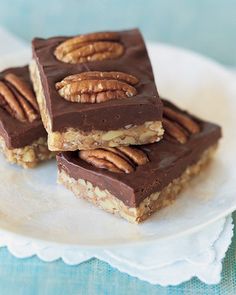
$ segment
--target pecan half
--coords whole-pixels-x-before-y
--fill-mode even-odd
[[[72,102],[87,103],[99,103],[110,100],[115,99],[120,99],[134,96],[138,93],[134,85],[138,84],[138,79],[132,75],[126,73],[120,72],[106,72],[92,71],[90,72],[85,72],[78,74],[72,75],[65,78],[61,81],[57,82],[55,86],[61,96],[67,100]]]
[[[168,107],[164,107],[164,116],[178,123],[186,129],[191,133],[194,134],[199,132],[200,130],[200,129],[199,125],[186,115],[182,113],[175,111],[172,109]]]
[[[164,106],[164,111],[163,126],[167,135],[166,139],[170,136],[179,142],[183,144],[186,143],[190,134],[195,134],[199,132],[200,132],[200,127],[192,118],[185,114],[179,111],[166,106]]]
[[[106,169],[112,172],[122,173],[130,173],[135,171],[136,166],[143,165],[149,161],[147,155],[141,150],[136,148],[130,147],[118,147],[114,148],[106,148],[93,150],[79,151],[79,157],[89,163],[98,168]]]
[[[37,101],[33,92],[28,85],[24,81],[14,74],[9,73],[4,76],[4,79],[0,81],[0,106],[4,109],[13,117],[17,119],[22,122],[28,121],[32,122],[38,118],[39,116]]]
[[[82,35],[69,39],[63,42],[55,48],[54,54],[58,60],[66,63],[70,63],[74,64],[92,61],[98,61],[117,58],[122,55],[124,51],[124,47],[119,41],[119,34],[115,32],[102,32],[98,33],[94,33]]]
[[[183,130],[175,123],[165,118],[163,118],[163,121],[162,121],[164,129],[166,133],[174,138],[179,142],[183,144],[187,142],[187,136]]]

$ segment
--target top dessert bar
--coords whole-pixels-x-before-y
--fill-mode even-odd
[[[30,67],[31,75],[38,101],[43,122],[48,134],[48,143],[51,150],[71,151],[79,149],[92,149],[100,147],[151,143],[160,140],[163,134],[162,123],[162,104],[157,92],[151,65],[143,39],[139,31],[134,30],[115,32],[103,32],[81,35],[74,37],[55,37],[47,39],[34,39],[32,43],[33,53],[33,60]]]
[[[34,167],[39,161],[47,159],[54,155],[47,149],[47,144],[46,140],[47,134],[42,123],[36,98],[32,88],[28,69],[28,65],[24,67],[10,68],[5,70],[0,73],[0,149],[2,150],[8,161],[22,165],[24,167]]]

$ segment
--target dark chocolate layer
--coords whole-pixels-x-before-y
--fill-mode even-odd
[[[61,153],[57,156],[58,166],[59,170],[64,170],[68,175],[76,180],[80,178],[84,179],[101,188],[106,189],[130,207],[137,207],[146,197],[155,192],[160,191],[174,179],[180,176],[185,170],[189,166],[197,162],[200,158],[204,150],[217,143],[221,135],[221,128],[214,124],[203,121],[195,117],[191,116],[200,126],[201,130],[199,133],[190,136],[186,144],[181,144],[164,138],[163,140],[157,143],[142,146],[141,149],[145,151],[150,161],[146,164],[142,166],[138,166],[135,172],[129,174],[121,173],[112,173],[107,170],[96,168],[77,157],[79,152],[65,152]],[[175,109],[178,109],[172,104],[166,101],[165,104]]]
[[[47,135],[42,123],[41,119],[36,120],[31,123],[29,122],[21,122],[13,117],[0,107],[0,134],[4,139],[8,148],[12,149],[15,148],[20,148],[30,144],[34,141],[41,137],[46,137]],[[19,77],[23,80],[32,88],[32,86],[29,75],[28,66],[24,66],[26,67],[9,68],[0,73],[0,80],[2,80],[5,74],[9,73],[13,73]]]
[[[32,44],[33,50],[33,57],[36,61],[40,74],[46,100],[46,105],[52,120],[52,131],[62,131],[66,128],[70,127],[77,128],[84,131],[99,130],[115,130],[130,124],[140,125],[147,121],[158,121],[162,119],[162,105],[158,95],[150,62],[142,36],[138,30],[120,31],[120,42],[125,46],[125,51],[123,55],[116,59],[84,63],[80,64],[70,64],[62,62],[56,59],[53,53],[56,47],[62,42],[71,37],[57,37],[46,39],[34,39]],[[136,87],[138,94],[134,97],[126,98],[118,100],[112,100],[98,104],[84,104],[68,102],[58,94],[55,88],[55,83],[70,75],[85,71],[119,71],[134,75],[138,78],[140,82]]]

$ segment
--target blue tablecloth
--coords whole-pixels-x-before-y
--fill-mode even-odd
[[[223,265],[222,280],[219,285],[206,285],[195,279],[177,286],[169,287],[165,287],[155,286],[124,274],[114,269],[107,264],[96,259],[94,259],[77,266],[71,266],[65,265],[61,260],[50,263],[46,263],[41,261],[35,257],[27,259],[18,259],[14,257],[4,248],[0,249],[0,295],[42,295],[46,294],[55,295],[106,295],[146,294],[150,295],[157,294],[163,295],[167,294],[176,295],[190,294],[197,295],[211,295],[215,294],[232,295],[236,294],[236,234],[228,251]],[[236,224],[236,213],[234,213],[234,224]]]

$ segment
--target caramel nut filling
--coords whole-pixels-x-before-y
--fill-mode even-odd
[[[117,147],[115,148],[107,148],[92,150],[85,150],[79,152],[79,157],[88,163],[89,163],[98,168],[106,169],[112,172],[121,173],[129,173],[134,172],[137,166],[146,164],[149,160],[146,154],[141,150],[137,148],[131,147]]]
[[[120,72],[108,72],[90,71],[68,76],[61,81],[56,83],[55,86],[61,96],[65,99],[72,102],[85,103],[99,103],[115,99],[121,99],[134,96],[138,93],[134,86],[140,81],[134,76],[126,73]]]
[[[124,47],[119,41],[119,34],[116,32],[102,32],[98,33],[94,33],[82,35],[69,39],[57,46],[54,52],[54,54],[58,60],[62,61],[62,62],[74,64],[95,61],[99,61],[118,58],[122,55],[124,51]]]
[[[32,122],[39,118],[39,113],[38,106],[35,95],[27,83],[26,83],[20,78],[14,74],[10,73],[5,75],[3,80],[0,81],[0,106],[5,110],[13,117],[22,122]]]

